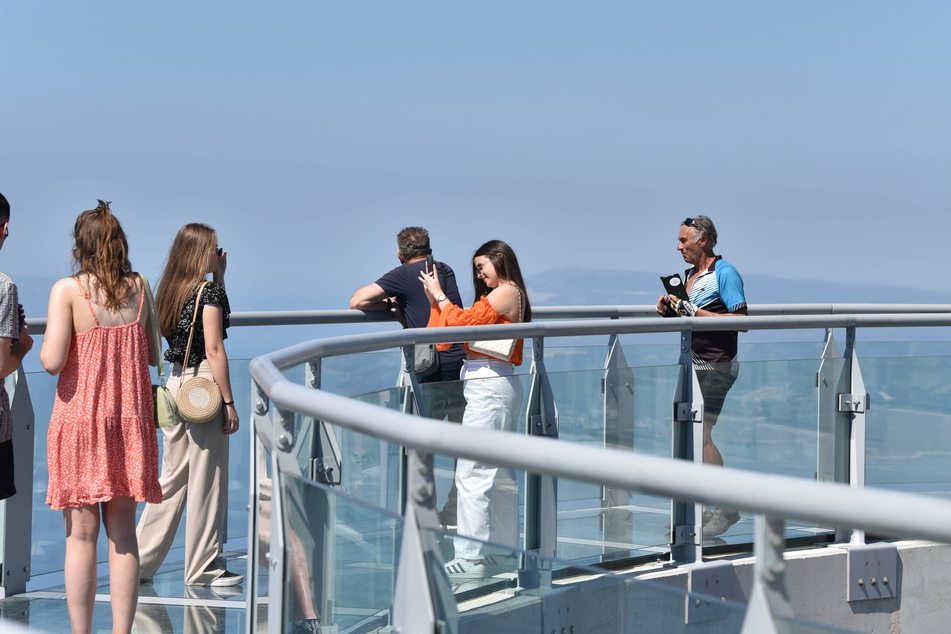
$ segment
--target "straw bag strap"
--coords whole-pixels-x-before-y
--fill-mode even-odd
[[[184,382],[185,369],[189,358],[197,317],[201,294],[208,281],[206,280],[199,286],[195,300],[195,307],[190,327],[189,338],[187,343],[185,355],[182,366],[182,372],[180,378],[180,387]]]
[[[153,344],[157,361],[157,371],[163,385],[165,382],[165,374],[162,353],[161,334],[154,306],[154,300],[152,291],[148,280],[143,274],[139,273],[141,279],[149,313],[152,334]]]
[[[524,297],[520,288],[516,284],[512,283],[512,284],[516,289],[518,293],[519,297],[519,319],[517,323],[522,323],[523,315],[523,309]]]

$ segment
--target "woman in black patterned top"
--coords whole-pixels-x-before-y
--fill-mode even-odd
[[[185,584],[189,585],[228,586],[242,584],[243,576],[225,570],[218,557],[221,551],[228,479],[228,437],[237,431],[239,423],[231,387],[227,355],[224,346],[230,319],[230,309],[224,281],[228,255],[218,246],[216,233],[207,225],[194,223],[183,226],[176,236],[159,282],[156,298],[157,320],[169,347],[164,356],[173,365],[167,385],[174,394],[183,377],[203,376],[216,381],[224,402],[218,417],[202,424],[183,422],[163,429],[164,453],[161,479],[163,502],[146,506],[137,528],[143,581],[151,579],[164,560],[172,543],[186,503],[190,506],[186,518]],[[184,358],[197,301],[198,311],[189,359]],[[202,286],[210,272],[212,279]]]

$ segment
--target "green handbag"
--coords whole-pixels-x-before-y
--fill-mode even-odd
[[[161,333],[157,321],[152,292],[148,281],[144,275],[140,274],[143,284],[143,290],[146,294],[155,351],[160,384],[152,386],[155,428],[168,427],[181,422],[177,401],[166,386],[164,366],[162,355]]]

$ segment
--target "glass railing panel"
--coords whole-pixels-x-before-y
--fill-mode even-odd
[[[816,468],[816,426],[818,403],[817,377],[821,361],[813,360],[748,362],[741,363],[736,381],[725,397],[722,410],[714,430],[713,437],[726,465],[747,470],[814,479]]]
[[[381,351],[342,356],[329,357],[321,360],[321,389],[331,393],[349,396],[385,390],[397,385],[403,361],[402,351],[399,349]]]
[[[340,450],[341,460],[340,486],[343,491],[363,501],[396,513],[400,510],[400,488],[403,458],[402,447],[355,431],[340,427],[333,427]],[[404,409],[402,400],[405,393],[402,388],[392,388],[353,397],[356,400],[382,408],[400,411]]]
[[[340,632],[375,631],[388,625],[394,598],[397,560],[402,532],[403,518],[357,500],[341,491],[286,474],[282,477],[285,506],[284,537],[289,558],[285,562],[283,621],[289,625],[285,631],[292,631],[290,624],[319,616],[322,628],[338,628]]]
[[[62,511],[52,511],[46,504],[48,485],[47,439],[50,419],[55,398],[57,378],[44,372],[31,372],[26,374],[34,413],[34,432],[33,483],[32,496],[33,500],[31,573],[33,577],[63,570],[65,553],[65,536]],[[105,544],[99,543],[98,561],[106,561],[108,556]],[[26,492],[23,486],[18,486],[21,495]]]
[[[41,371],[26,374],[34,412],[33,528],[31,564],[31,574],[34,579],[43,575],[62,571],[65,553],[65,537],[62,512],[52,510],[45,504],[48,485],[47,438],[58,378]],[[232,360],[229,364],[232,387],[241,425],[238,432],[229,438],[229,477],[227,493],[227,519],[226,536],[228,540],[240,540],[247,537],[248,521],[248,471],[250,427],[250,376],[248,372],[248,360]],[[97,545],[97,560],[104,563],[108,558],[108,543],[103,533]],[[184,548],[184,528],[177,533],[172,549]],[[161,470],[163,450],[162,432],[156,429],[159,451],[159,470]],[[168,558],[174,560],[179,555],[173,554]],[[144,505],[140,504],[138,510],[139,515]]]
[[[950,498],[951,493],[951,390],[948,380],[949,357],[939,356],[895,357],[867,357],[860,354],[859,359],[866,390],[869,395],[869,405],[866,411],[866,485]]]
[[[742,362],[737,380],[727,394],[713,437],[726,465],[747,470],[816,479],[819,457],[819,390],[816,377],[822,361],[814,360]],[[680,365],[630,369],[633,404],[625,403],[620,389],[613,405],[621,411],[633,411],[633,421],[617,420],[602,393],[602,372],[551,373],[550,379],[559,411],[560,439],[595,446],[618,446],[663,457],[672,455],[673,405],[678,399]],[[560,479],[559,484],[559,558],[589,563],[664,551],[670,539],[665,523],[669,521],[670,500]],[[740,520],[715,539],[707,539],[705,547],[752,541],[752,518],[741,514]],[[826,528],[803,524],[788,524],[786,537],[808,537]],[[842,371],[844,360],[825,361],[835,376]]]
[[[951,357],[951,341],[870,341],[862,340],[857,345],[858,355],[860,359],[867,357]]]
[[[798,619],[785,617],[774,617],[773,621],[777,627],[777,631],[783,632],[785,634],[856,634],[857,630],[849,630],[831,626],[814,623]]]
[[[742,336],[738,348],[738,361],[756,361],[802,359],[815,359],[821,355],[825,343],[820,337],[813,341],[752,341],[744,342]],[[622,338],[625,357],[629,366],[653,366],[673,364],[678,362],[680,351],[679,343],[639,343],[631,340],[632,335]]]
[[[747,362],[740,363],[738,378],[726,395],[721,413],[713,430],[712,437],[726,466],[757,472],[782,475],[814,480],[818,471],[819,414],[820,395],[817,376],[823,362],[819,359],[807,360]],[[742,513],[742,519],[718,539],[729,543],[752,541],[753,519]],[[785,537],[807,537],[816,534],[816,525],[787,523]],[[839,359],[824,362],[841,369],[845,361]],[[835,403],[826,402],[824,407],[834,407]]]
[[[825,343],[821,338],[814,341],[783,341],[751,342],[743,343],[741,334],[741,340],[738,346],[737,359],[742,362],[757,361],[790,360],[799,360],[816,359],[821,356]]]
[[[605,345],[550,346],[546,345],[544,349],[544,358],[546,370],[550,372],[560,372],[584,370],[596,370],[604,367],[609,348]],[[531,359],[526,350],[525,360]]]
[[[460,475],[468,484],[462,490],[463,501],[459,502],[459,491],[454,489],[457,463],[452,456],[434,455],[436,494],[436,507],[441,525],[454,527],[459,525],[459,506],[470,508],[478,507],[484,503],[490,505],[490,512],[504,518],[504,527],[496,535],[496,540],[514,547],[521,543],[524,525],[525,473],[518,471],[463,459],[458,462],[469,476]],[[492,405],[504,403],[515,418],[503,416],[504,406],[483,412],[482,417],[470,419],[475,426],[484,426],[516,434],[526,434],[526,411],[534,377],[529,374],[518,374],[510,378],[505,377],[477,379],[466,382],[442,382],[421,384],[421,396],[426,405],[438,405],[430,410],[434,417],[441,416],[446,425],[456,425],[449,417],[461,419],[467,415],[476,416],[475,410],[467,412],[474,395],[498,397]],[[460,411],[458,405],[460,388],[470,400]],[[466,500],[467,490],[471,499],[467,507]],[[483,495],[483,487],[489,490]]]
[[[249,368],[250,359],[231,359],[229,363],[229,371],[232,390],[239,419],[239,432],[229,437],[229,474],[228,481],[226,541],[244,539],[248,538],[248,522],[249,482],[247,475],[250,471],[251,415],[250,417],[251,387]],[[178,531],[183,538],[185,530]]]
[[[588,446],[620,448],[665,457],[671,456],[672,423],[671,415],[678,382],[683,369],[677,365],[631,369],[549,373],[549,378],[559,414],[559,440]],[[663,523],[670,518],[670,499],[563,479],[558,482],[558,557],[563,560],[596,563],[610,559],[634,557],[665,552],[670,541]],[[612,376],[623,371],[623,376]]]
[[[621,338],[623,352],[628,366],[633,367],[658,366],[677,364],[680,348],[675,335],[664,335],[665,338],[672,339],[670,343],[645,343],[638,340],[643,338],[630,335]]]

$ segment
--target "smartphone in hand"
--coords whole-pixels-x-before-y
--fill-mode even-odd
[[[429,273],[434,271],[434,262],[433,255],[431,254],[426,256],[426,272]]]

